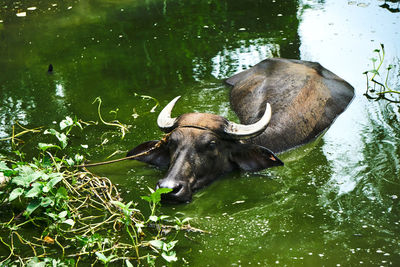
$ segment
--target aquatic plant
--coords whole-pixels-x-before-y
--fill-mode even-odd
[[[374,51],[378,56],[378,58],[374,57],[371,60],[373,65],[373,69],[364,72],[363,74],[366,75],[367,81],[367,85],[366,92],[363,94],[368,98],[377,100],[384,99],[388,101],[396,103],[400,103],[400,100],[396,96],[400,95],[400,91],[395,90],[391,89],[388,83],[390,70],[393,69],[393,65],[389,65],[386,69],[386,76],[384,82],[380,72],[385,56],[385,51],[384,46],[385,45],[381,44],[381,49],[375,49]],[[370,74],[373,76],[369,77],[369,75]]]
[[[0,222],[0,244],[8,253],[0,256],[0,266],[23,265],[28,264],[34,266],[76,266],[80,263],[91,264],[101,263],[107,265],[117,262],[119,266],[124,265],[129,266],[140,264],[154,265],[158,260],[168,264],[178,260],[175,250],[178,232],[182,230],[200,231],[190,226],[188,218],[182,220],[159,214],[161,194],[168,193],[168,189],[151,190],[150,196],[142,196],[143,200],[149,203],[150,215],[146,217],[133,201],[124,202],[115,186],[108,178],[95,175],[85,168],[82,169],[75,167],[84,160],[81,154],[67,155],[63,152],[67,149],[70,132],[75,128],[82,128],[82,124],[76,118],[66,117],[59,125],[59,129],[46,129],[43,134],[53,136],[55,143],[38,143],[38,157],[28,161],[22,152],[15,152],[19,159],[0,158],[0,178],[3,187],[0,193],[0,203],[2,211],[2,218]],[[27,128],[21,132],[29,132]],[[7,141],[16,139],[11,137]]]
[[[106,125],[120,128],[121,134],[121,139],[123,139],[124,138],[126,133],[129,132],[128,126],[123,124],[117,120],[115,120],[111,122],[106,122],[102,117],[101,113],[101,109],[102,99],[99,97],[98,97],[93,101],[92,105],[93,104],[97,102],[99,103],[98,106],[98,115],[101,122]],[[116,111],[112,111],[115,113],[116,113]]]

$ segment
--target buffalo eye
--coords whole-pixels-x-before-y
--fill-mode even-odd
[[[211,149],[215,149],[217,145],[217,142],[214,140],[213,140],[208,143],[208,147]]]
[[[173,151],[175,151],[178,145],[178,143],[175,139],[171,138],[168,140],[168,147]]]

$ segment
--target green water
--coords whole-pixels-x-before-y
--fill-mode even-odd
[[[186,262],[191,266],[248,266],[252,265],[303,266],[398,266],[400,262],[400,112],[398,104],[370,102],[363,96],[365,89],[364,71],[373,68],[369,59],[381,42],[386,49],[385,65],[394,64],[390,79],[391,87],[400,88],[400,14],[383,7],[384,1],[308,1],[304,0],[294,1],[229,1],[129,0],[57,1],[0,1],[0,138],[10,136],[13,120],[27,127],[51,126],[69,114],[88,121],[98,121],[97,104],[91,104],[98,95],[103,99],[102,114],[108,122],[116,117],[110,110],[118,110],[116,118],[132,127],[124,140],[115,128],[102,125],[87,127],[82,135],[77,132],[71,142],[76,145],[70,151],[83,153],[94,161],[103,160],[116,151],[125,151],[144,141],[160,138],[161,134],[155,123],[160,107],[151,112],[155,102],[135,95],[149,95],[159,100],[162,106],[177,95],[183,95],[173,114],[196,111],[216,113],[237,120],[229,107],[229,89],[222,84],[223,79],[268,57],[276,56],[317,61],[355,86],[356,98],[320,140],[280,156],[286,166],[253,174],[233,173],[217,181],[195,194],[191,204],[163,206],[162,212],[170,215],[193,217],[192,225],[210,232],[210,234],[189,234],[178,243],[179,266]],[[94,168],[92,172],[107,176],[120,187],[125,200],[138,199],[163,176],[164,171],[136,162],[124,162],[118,164]],[[29,154],[37,139],[26,136],[22,148]],[[0,142],[0,153],[9,154],[9,142]],[[400,3],[391,0],[389,7],[395,9]],[[53,75],[46,72],[50,63],[54,68]],[[77,144],[87,144],[90,148],[84,149]]]

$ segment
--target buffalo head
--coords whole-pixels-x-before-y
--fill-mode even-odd
[[[220,176],[236,169],[247,171],[258,171],[270,167],[283,165],[282,161],[277,158],[269,149],[257,145],[245,143],[244,140],[258,135],[265,130],[271,117],[271,107],[267,103],[264,113],[257,123],[249,125],[237,124],[217,115],[202,113],[192,113],[184,114],[176,118],[171,118],[171,112],[179,97],[175,97],[160,113],[157,122],[160,129],[166,134],[162,140],[145,142],[128,152],[127,156],[138,155],[137,160],[168,169],[164,178],[158,181],[156,188],[171,188],[173,191],[163,196],[167,199],[175,201],[184,202],[190,201],[194,191],[210,183]]]

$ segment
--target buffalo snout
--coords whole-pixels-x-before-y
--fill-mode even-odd
[[[172,191],[166,194],[162,194],[162,199],[166,201],[175,202],[188,202],[191,200],[192,194],[189,186],[187,182],[181,181],[176,181],[168,179],[162,179],[160,180],[159,180],[156,186],[156,190],[160,188],[168,188],[172,189]]]

